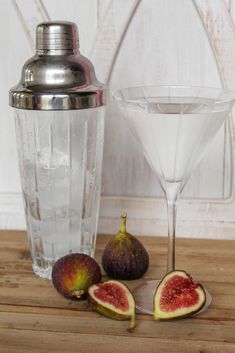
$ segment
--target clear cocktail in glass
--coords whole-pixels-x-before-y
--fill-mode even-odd
[[[175,234],[177,203],[179,196],[192,172],[201,160],[207,148],[221,127],[232,108],[235,100],[235,93],[223,89],[200,87],[176,86],[143,86],[141,87],[132,87],[121,89],[115,92],[114,97],[120,106],[133,134],[141,145],[145,156],[151,167],[157,176],[166,198],[168,214],[168,252],[166,273],[175,269]],[[143,302],[138,305],[144,311],[148,312],[147,307],[150,302],[152,307],[152,293],[144,296]],[[151,286],[156,288],[156,282]]]

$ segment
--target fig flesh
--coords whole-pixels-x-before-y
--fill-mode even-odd
[[[116,236],[110,239],[105,248],[103,253],[102,260],[102,265],[105,271],[109,277],[116,279],[131,280],[139,278],[143,276],[147,270],[149,266],[149,258],[148,254],[146,250],[142,244],[137,238],[130,234],[126,230],[126,213],[121,216],[122,220],[120,229]]]
[[[189,274],[184,271],[180,270],[176,270],[168,273],[161,281],[158,286],[155,293],[154,298],[154,320],[166,320],[185,317],[189,316],[201,310],[204,305],[206,301],[206,294],[204,289],[202,285],[198,283],[194,283],[192,278]]]
[[[84,254],[77,253],[73,253],[63,257],[56,261],[53,267],[52,274],[52,282],[54,286],[60,294],[67,298],[74,299],[85,299],[88,289],[92,284],[101,282],[101,271],[99,266],[95,260],[89,256]]]
[[[96,311],[105,316],[113,319],[120,320],[126,320],[130,319],[130,325],[129,330],[133,330],[135,327],[135,301],[129,289],[122,283],[118,281],[113,280],[109,280],[101,283],[92,285],[88,291],[88,297],[91,304]]]

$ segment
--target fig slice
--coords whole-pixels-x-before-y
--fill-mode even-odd
[[[204,305],[206,301],[206,293],[202,285],[198,283],[195,283],[190,275],[184,271],[180,270],[176,270],[166,274],[159,284],[156,290],[154,297],[154,320],[166,320],[186,317],[191,315],[199,311]]]
[[[92,285],[88,290],[88,297],[91,304],[96,311],[103,315],[113,319],[120,320],[126,320],[131,319],[130,324],[129,331],[132,331],[136,327],[135,318],[135,301],[133,296],[129,289],[125,285],[119,281],[115,280],[110,280]]]

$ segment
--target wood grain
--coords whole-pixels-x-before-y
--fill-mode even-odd
[[[199,316],[179,321],[163,322],[154,322],[149,315],[137,314],[137,329],[131,334],[126,331],[128,323],[108,319],[92,311],[86,301],[78,302],[67,300],[57,293],[50,282],[35,276],[31,269],[31,262],[27,248],[25,232],[13,232],[0,231],[0,353],[29,353],[64,352],[79,353],[142,352],[165,352],[174,353],[178,352],[217,353],[221,352],[230,353],[235,352],[235,260],[235,241],[213,240],[178,239],[177,244],[177,267],[182,268],[191,273],[196,280],[200,280],[210,292],[213,298],[212,306],[205,312]],[[140,237],[150,254],[150,268],[144,279],[125,282],[132,290],[146,279],[160,278],[164,274],[166,259],[166,239],[159,237]],[[96,259],[100,263],[103,248],[110,237],[99,235],[97,244]]]

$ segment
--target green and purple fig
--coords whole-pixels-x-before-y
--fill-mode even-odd
[[[52,274],[52,281],[54,286],[59,293],[65,297],[71,299],[84,299],[87,294],[88,288],[95,283],[99,283],[101,280],[101,271],[99,266],[95,260],[89,256],[84,254],[77,253],[73,253],[63,257],[56,261],[53,267]]]
[[[132,294],[128,288],[122,283],[118,281],[114,280],[110,280],[102,283],[92,285],[88,290],[88,297],[89,301],[94,309],[99,313],[107,317],[118,320],[130,320],[130,326],[128,330],[132,331],[136,327],[135,318],[135,301]]]
[[[137,238],[130,234],[126,230],[126,214],[122,214],[121,219],[121,226],[119,231],[107,244],[104,250],[102,258],[102,264],[103,268],[109,277],[116,279],[129,280],[137,279],[143,276],[147,270],[149,266],[149,258],[148,254],[146,250],[142,244]]]
[[[202,309],[206,301],[206,293],[202,285],[198,283],[195,283],[190,275],[184,271],[180,270],[175,270],[165,275],[165,276],[158,285],[154,297],[154,320],[166,320],[186,317],[196,313]]]

